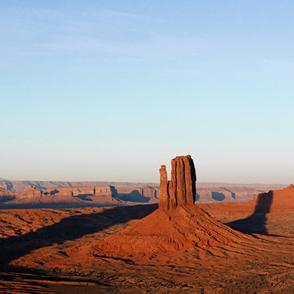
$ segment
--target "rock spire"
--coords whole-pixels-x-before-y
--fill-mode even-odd
[[[196,191],[196,173],[194,163],[190,155],[185,156],[178,156],[171,161],[171,178],[170,182],[167,175],[166,166],[162,165],[160,169],[160,188],[159,192],[160,196],[159,201],[159,207],[165,209],[171,209],[175,208],[179,206],[184,206],[193,205],[195,201]]]

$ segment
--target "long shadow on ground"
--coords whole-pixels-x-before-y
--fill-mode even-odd
[[[265,235],[269,235],[266,225],[267,219],[267,214],[270,212],[273,199],[273,194],[271,190],[269,193],[265,193],[259,194],[257,200],[254,212],[249,217],[231,222],[225,224],[232,228],[245,233],[252,234],[256,233]]]
[[[95,233],[101,231],[114,225],[125,223],[134,219],[140,219],[151,213],[157,208],[157,204],[151,205],[140,205],[124,207],[117,207],[105,210],[104,212],[71,216],[62,220],[58,223],[38,229],[37,231],[28,233],[20,236],[15,236],[0,240],[0,270],[4,271],[8,270],[11,261],[25,255],[34,250],[54,244],[61,244],[69,240],[74,240],[82,237],[85,235]]]

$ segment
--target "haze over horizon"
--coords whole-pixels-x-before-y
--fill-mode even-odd
[[[199,182],[252,183],[274,183],[289,184],[294,182],[293,131],[294,87],[293,83],[294,65],[293,1],[227,1],[222,3],[218,1],[120,1],[22,1],[0,1],[0,55],[0,91],[1,113],[0,176],[12,180],[45,180],[158,182],[158,168],[176,155],[191,154],[195,161]]]

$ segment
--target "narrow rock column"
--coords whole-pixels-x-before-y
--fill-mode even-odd
[[[166,166],[164,165],[162,165],[160,169],[160,183],[159,194],[160,194],[159,201],[159,207],[166,209],[169,209],[169,202],[168,183],[168,179],[167,175]]]

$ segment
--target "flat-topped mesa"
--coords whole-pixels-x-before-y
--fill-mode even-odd
[[[185,156],[179,156],[171,160],[171,179],[169,182],[167,175],[166,166],[162,165],[160,169],[160,187],[159,192],[160,196],[159,201],[159,207],[165,209],[172,209],[181,206],[193,205],[195,203],[196,193],[196,173],[194,163],[190,155]]]

